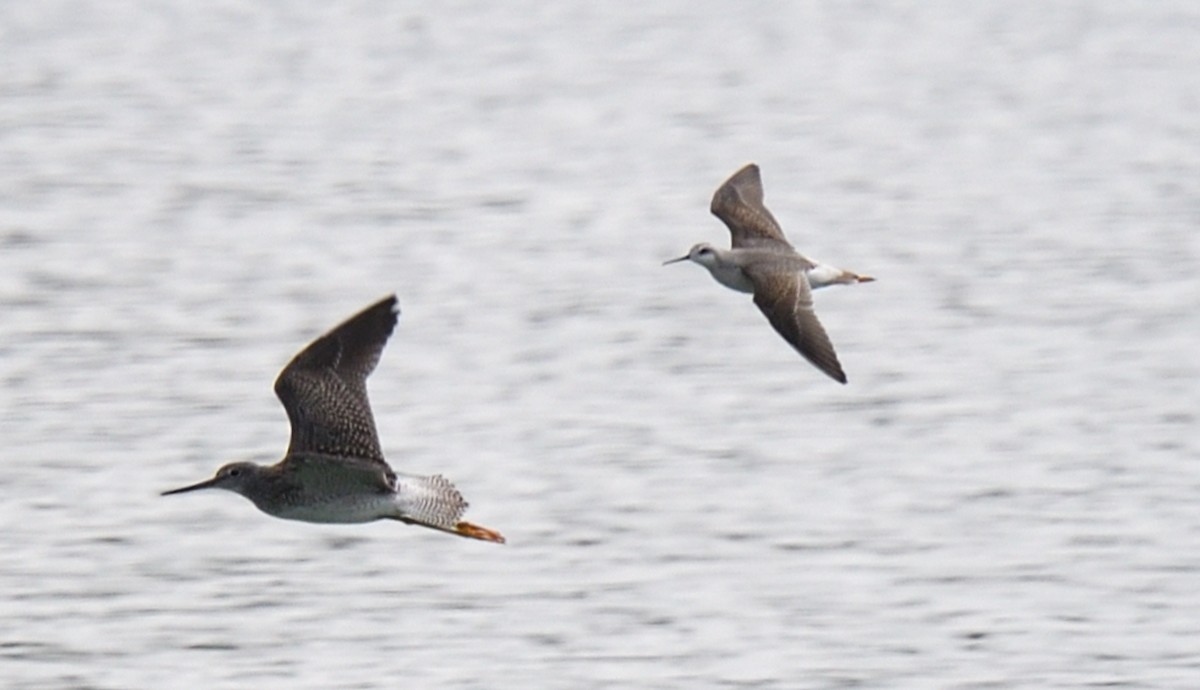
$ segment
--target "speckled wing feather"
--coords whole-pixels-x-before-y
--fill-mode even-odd
[[[836,381],[846,383],[847,379],[828,336],[814,313],[811,287],[803,273],[760,267],[748,270],[748,274],[755,285],[754,301],[778,333],[810,362]]]
[[[763,203],[763,190],[759,167],[753,163],[747,165],[733,175],[715,191],[710,208],[711,212],[725,223],[731,232],[733,248],[748,248],[774,246],[792,247],[783,234],[781,227]]]
[[[392,295],[365,309],[313,342],[293,358],[275,381],[275,391],[286,410],[291,424],[291,436],[288,454],[317,453],[342,457],[376,460],[385,465],[366,390],[366,380],[378,362],[384,347],[397,322],[396,297]]]

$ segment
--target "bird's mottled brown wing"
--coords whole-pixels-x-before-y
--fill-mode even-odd
[[[759,167],[752,163],[742,168],[721,185],[714,194],[710,208],[711,212],[725,223],[731,232],[733,248],[746,248],[776,246],[791,248],[778,223],[763,204],[763,190]]]
[[[831,341],[813,311],[812,290],[804,274],[787,270],[775,270],[761,267],[747,271],[755,286],[754,301],[778,333],[804,357],[822,371],[835,380],[843,384],[847,382],[847,378],[839,362]]]
[[[373,370],[397,321],[396,297],[392,295],[365,309],[314,341],[292,359],[275,381],[275,391],[285,408],[291,424],[289,455],[309,452],[343,457],[376,460],[385,465],[366,390],[366,379]]]

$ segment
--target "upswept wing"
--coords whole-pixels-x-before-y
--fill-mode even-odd
[[[291,436],[288,454],[317,453],[340,457],[376,460],[385,465],[366,390],[366,380],[378,362],[384,347],[396,324],[398,312],[396,297],[392,295],[368,307],[314,341],[292,359],[275,381],[275,391],[286,411],[291,425]]]
[[[731,232],[733,248],[750,248],[782,245],[788,249],[792,248],[778,223],[763,204],[763,190],[759,167],[752,163],[739,170],[718,188],[714,194],[710,208],[711,212],[725,223]]]

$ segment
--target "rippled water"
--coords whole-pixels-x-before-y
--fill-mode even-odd
[[[649,2],[627,10],[594,3],[443,3],[413,8],[369,0],[353,3],[7,3],[0,6],[0,510],[0,677],[9,688],[170,688],[1191,687],[1200,683],[1200,355],[1200,11],[1191,3],[787,3]],[[370,387],[386,452],[404,470],[446,473],[472,501],[471,519],[506,532],[504,548],[391,524],[319,526],[272,520],[232,494],[157,497],[236,458],[274,460],[286,445],[287,422],[270,389],[275,373],[307,340],[386,292],[398,292],[404,314]],[[749,159],[762,164],[769,206],[804,252],[879,278],[878,283],[818,292],[818,309],[852,382],[840,388],[793,354],[749,303],[692,265],[658,266],[695,242],[727,239],[706,208],[714,186]]]

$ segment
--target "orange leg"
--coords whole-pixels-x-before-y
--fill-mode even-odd
[[[481,540],[499,543],[505,543],[505,539],[499,532],[468,522],[463,521],[456,524],[455,528],[455,532],[462,536]]]

